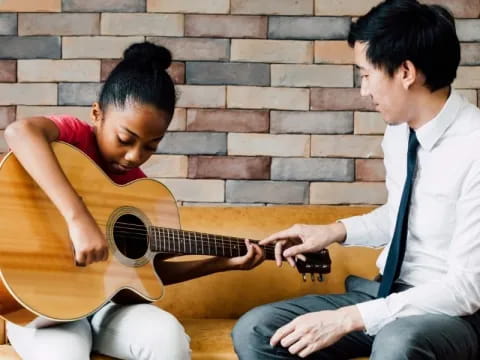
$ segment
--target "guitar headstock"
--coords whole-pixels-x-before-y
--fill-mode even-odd
[[[318,280],[319,281],[323,281],[323,275],[330,273],[331,269],[331,260],[327,249],[324,249],[317,253],[305,254],[307,261],[303,261],[299,259],[296,260],[296,265],[297,269],[302,275],[305,282],[307,274],[310,274],[312,281]],[[317,276],[315,279],[315,274]]]

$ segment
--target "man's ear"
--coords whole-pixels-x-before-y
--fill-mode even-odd
[[[399,72],[400,70],[401,79],[404,89],[407,90],[417,81],[419,73],[418,72],[415,66],[410,60],[405,60],[400,67]]]
[[[90,114],[92,123],[96,126],[100,124],[103,119],[104,114],[98,102],[94,102],[92,105]]]

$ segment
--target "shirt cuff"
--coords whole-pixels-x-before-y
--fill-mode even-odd
[[[381,298],[379,299],[373,300],[362,303],[356,305],[360,313],[364,323],[365,331],[368,335],[373,336],[377,334],[384,326],[395,319],[391,316],[387,305],[385,299]]]
[[[364,230],[365,226],[360,216],[356,216],[338,220],[338,222],[342,222],[346,229],[346,238],[342,245],[347,246],[365,246],[365,242],[366,236]]]

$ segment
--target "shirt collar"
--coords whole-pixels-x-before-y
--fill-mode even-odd
[[[423,149],[430,151],[445,132],[455,120],[459,111],[461,108],[464,100],[456,91],[452,89],[450,95],[440,112],[431,120],[415,131],[419,142]]]

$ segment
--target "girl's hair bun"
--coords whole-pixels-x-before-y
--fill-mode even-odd
[[[150,42],[144,42],[142,43],[136,43],[129,46],[124,52],[124,57],[125,61],[135,61],[141,63],[154,63],[161,68],[165,70],[171,65],[172,60],[172,56],[170,51],[166,48],[162,46],[156,45]]]

